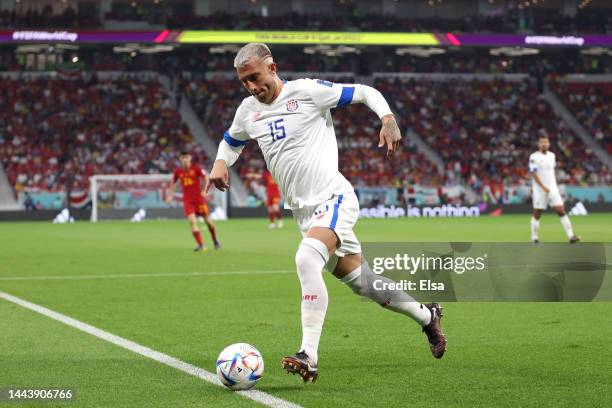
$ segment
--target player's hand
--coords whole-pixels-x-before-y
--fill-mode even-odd
[[[165,200],[167,204],[169,204],[173,201],[174,197],[173,195],[169,194],[166,198]]]
[[[212,169],[206,182],[205,191],[206,195],[209,191],[211,185],[214,185],[218,190],[222,191],[226,191],[229,187],[229,177],[227,165],[223,159],[215,161]]]
[[[543,190],[545,193],[549,193],[550,191],[550,189],[546,188],[548,187],[542,186]]]
[[[396,150],[400,140],[401,140],[401,136],[399,128],[397,124],[393,115],[387,115],[382,118],[382,127],[380,131],[378,147],[383,147],[386,143],[387,147],[387,157],[390,158]]]

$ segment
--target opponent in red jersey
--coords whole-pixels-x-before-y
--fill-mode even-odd
[[[197,223],[196,214],[203,217],[213,240],[215,249],[219,249],[220,245],[217,239],[215,227],[209,217],[209,211],[199,179],[206,180],[206,173],[197,165],[192,163],[192,156],[187,152],[181,152],[179,159],[181,166],[174,171],[169,193],[166,200],[169,204],[173,201],[176,188],[176,182],[180,180],[183,193],[183,199],[184,213],[190,224],[193,235],[198,245],[194,251],[201,251],[206,249],[203,243],[200,231]]]
[[[267,204],[266,202],[270,222],[269,227],[271,229],[276,227],[281,228],[283,227],[282,212],[280,208],[281,196],[279,188],[269,171],[265,169],[262,174],[252,173],[247,174],[247,177],[254,178],[262,180],[266,188]],[[275,218],[277,222],[275,225]]]

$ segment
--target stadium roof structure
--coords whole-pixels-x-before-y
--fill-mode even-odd
[[[16,30],[12,31],[0,31],[0,43],[28,43],[43,42],[66,43],[124,43],[209,44],[242,44],[250,42],[263,42],[273,44],[286,44],[305,45],[318,44],[343,45],[429,46],[486,47],[516,46],[547,47],[612,47],[612,35],[545,35],[497,34],[435,33],[334,32],[304,31],[231,31],[209,30],[125,31]]]

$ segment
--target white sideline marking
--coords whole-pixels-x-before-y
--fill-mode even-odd
[[[0,292],[0,298],[4,299],[8,301],[58,321],[96,337],[138,354],[156,361],[201,379],[212,384],[223,387],[216,375],[201,368],[190,364],[173,357],[108,332],[49,309],[3,292]],[[281,408],[302,408],[301,406],[260,391],[254,390],[247,391],[237,391],[236,393],[257,402],[270,407]]]
[[[176,277],[187,276],[222,276],[229,275],[267,275],[296,273],[294,270],[278,270],[276,271],[226,271],[204,272],[178,273],[143,274],[118,274],[96,275],[71,275],[49,276],[12,276],[4,277],[0,276],[0,281],[16,281],[39,280],[75,280],[98,279],[134,278]]]

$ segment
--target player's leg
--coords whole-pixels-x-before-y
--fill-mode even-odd
[[[381,275],[374,274],[370,268],[368,262],[363,258],[361,253],[351,253],[340,257],[333,271],[334,275],[349,287],[354,293],[368,298],[387,309],[408,316],[419,324],[427,334],[432,354],[437,358],[442,358],[446,348],[446,340],[440,326],[441,308],[438,304],[421,304],[402,290],[376,290],[374,282],[379,281],[383,283],[393,283],[394,281]],[[348,234],[337,253],[341,254],[346,248],[350,251],[352,247],[358,246],[358,242],[354,234]],[[378,287],[388,288],[390,285],[382,285]]]
[[[218,240],[215,226],[211,220],[209,216],[209,209],[207,204],[203,198],[199,198],[197,205],[197,214],[201,216],[204,220],[213,241],[215,249],[219,249],[220,245]]]
[[[539,243],[539,232],[540,220],[542,212],[542,209],[540,209],[534,208],[533,213],[531,219],[531,238],[532,242],[537,243]]]
[[[571,222],[568,215],[566,213],[563,204],[553,206],[554,211],[558,214],[560,222],[568,238],[570,243],[575,243],[580,241],[580,237],[574,234]]]
[[[374,282],[379,281],[386,283],[391,283],[395,281],[381,275],[374,274],[371,270],[367,261],[363,259],[361,254],[350,254],[339,258],[338,262],[333,272],[334,275],[353,290],[356,294],[367,297],[383,307],[398,313],[406,315],[410,317],[423,327],[429,324],[432,318],[430,310],[426,307],[418,302],[403,291],[399,290],[378,290],[374,289]],[[381,285],[387,288],[388,285]]]
[[[214,244],[215,249],[220,249],[220,244],[218,240],[215,226],[210,218],[211,217],[207,214],[204,218],[205,224],[206,224]]]
[[[277,227],[278,228],[282,228],[283,226],[282,212],[281,211],[278,198],[275,198],[274,204],[272,206],[272,211],[276,219]]]
[[[534,188],[532,195],[532,202],[534,211],[531,220],[531,239],[533,243],[539,243],[539,232],[540,220],[543,210],[547,209],[548,203],[548,194]]]
[[[269,199],[268,198],[267,213],[268,211],[269,224],[268,228],[271,229],[275,228],[276,226],[274,222],[275,220],[275,212],[273,208],[274,207],[270,205]]]
[[[197,247],[193,250],[197,252],[205,250],[199,227],[198,226],[195,212],[191,212],[187,215],[187,219],[190,225],[192,233],[197,244]]]
[[[300,374],[304,382],[310,381],[315,382],[318,375],[317,365],[318,355],[318,348],[328,303],[328,295],[322,274],[325,266],[329,259],[329,253],[335,249],[338,241],[336,235],[331,229],[322,227],[313,227],[308,230],[298,248],[295,259],[302,292],[301,308],[302,340],[299,352],[294,355],[286,356],[282,359],[282,365],[287,372]]]

